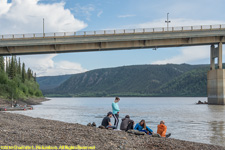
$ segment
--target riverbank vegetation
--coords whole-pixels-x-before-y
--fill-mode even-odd
[[[20,57],[18,60],[15,56],[11,57],[7,57],[5,58],[1,56],[0,57],[0,98],[5,99],[22,99],[24,100],[28,98],[39,97],[43,97],[43,95],[36,80],[36,73],[33,73],[33,72],[30,68],[26,69],[25,64],[20,62]]]

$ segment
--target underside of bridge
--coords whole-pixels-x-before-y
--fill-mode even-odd
[[[208,72],[207,79],[208,100],[208,104],[219,105],[225,105],[225,69],[223,69],[222,62],[222,42],[220,42],[216,48],[214,44],[211,45],[211,51],[210,60],[211,64],[210,67],[210,71]],[[215,59],[218,58],[218,65],[215,65]]]

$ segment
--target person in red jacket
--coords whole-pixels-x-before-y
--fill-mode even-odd
[[[166,126],[164,121],[160,121],[160,124],[158,126],[157,133],[162,137],[170,137],[171,135],[171,133],[170,133],[166,135],[167,127],[168,126]]]

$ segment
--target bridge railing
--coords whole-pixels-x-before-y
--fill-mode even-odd
[[[220,30],[225,29],[225,24],[221,24],[219,25],[209,25],[189,26],[172,27],[166,28],[167,27],[158,28],[149,28],[129,29],[125,29],[109,30],[89,31],[68,32],[64,32],[48,33],[44,33],[24,34],[14,34],[0,35],[0,40],[4,40],[21,39],[27,39],[34,38],[32,39],[41,38],[57,38],[66,37],[91,36],[106,35],[110,35],[129,34],[135,34],[152,33],[171,32],[176,32],[189,31],[208,30]]]

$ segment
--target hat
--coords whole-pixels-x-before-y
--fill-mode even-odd
[[[107,116],[114,114],[112,112],[109,112],[108,111]]]

